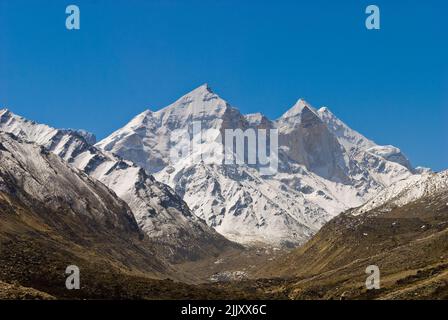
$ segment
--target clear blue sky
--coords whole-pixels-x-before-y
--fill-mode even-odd
[[[301,96],[316,106],[325,105],[349,125],[380,144],[392,144],[401,148],[415,165],[429,166],[437,170],[448,168],[448,1],[349,1],[255,1],[251,0],[227,1],[200,1],[74,0],[66,1],[44,0],[0,0],[0,105],[26,117],[58,127],[83,128],[102,138],[123,125],[136,114],[148,108],[156,111],[205,81],[220,95],[245,113],[260,111],[272,118],[278,117]],[[365,9],[368,4],[377,4],[381,10],[381,31],[369,31],[364,27]],[[65,6],[74,3],[81,9],[81,30],[69,32],[65,27]]]

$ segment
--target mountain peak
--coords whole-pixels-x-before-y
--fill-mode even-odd
[[[136,128],[140,127],[147,124],[148,122],[148,118],[154,113],[150,110],[148,109],[144,111],[135,116],[125,127]]]
[[[10,114],[10,110],[6,108],[2,108],[4,109],[0,109],[0,116],[3,116],[5,114]]]
[[[214,93],[208,84],[209,83],[205,83],[200,86],[194,89],[185,95],[183,96],[196,97],[203,97],[207,95],[213,94],[214,96]]]
[[[324,119],[328,119],[328,121],[332,121],[341,122],[341,121],[328,107],[324,106],[317,110],[317,114],[324,120]]]
[[[206,82],[205,83],[179,98],[178,100],[164,108],[154,113],[160,116],[167,113],[170,114],[174,113],[175,114],[187,116],[194,114],[213,113],[221,113],[225,111],[228,106],[227,102],[214,93]]]
[[[281,118],[285,118],[294,117],[301,114],[304,110],[304,109],[308,109],[308,110],[313,112],[314,113],[316,112],[314,108],[307,102],[304,99],[300,98],[290,109],[283,114]]]
[[[168,108],[171,106],[180,104],[181,105],[186,105],[192,102],[203,102],[218,98],[219,98],[212,90],[207,83],[205,83],[200,86],[185,94],[172,104],[160,110],[162,110]]]
[[[361,150],[365,150],[376,145],[374,142],[368,139],[358,132],[352,129],[348,126],[335,115],[329,108],[325,107],[321,107],[317,112],[322,121],[326,124],[329,130],[336,136],[339,141],[349,153],[357,152]]]
[[[203,84],[194,90],[199,90],[204,91],[208,93],[213,93],[213,92],[211,88],[208,83],[205,83]]]

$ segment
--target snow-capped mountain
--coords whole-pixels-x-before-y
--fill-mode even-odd
[[[407,179],[401,180],[394,183],[381,191],[371,199],[361,206],[351,212],[352,215],[356,216],[372,210],[377,209],[382,212],[388,212],[394,208],[400,207],[424,197],[437,197],[442,192],[446,192],[448,189],[448,169],[439,173],[425,172],[419,175],[414,175]]]
[[[90,144],[95,141],[93,136],[83,131],[57,129],[25,119],[12,113],[8,109],[0,110],[0,131],[5,131],[23,139],[37,143],[43,146],[48,150],[58,155],[75,167],[85,172],[91,177],[100,181],[115,192],[122,199],[128,204],[139,226],[159,247],[160,253],[166,258],[173,262],[196,259],[218,253],[233,245],[191,212],[185,202],[166,185],[157,181],[142,168],[129,161],[125,161],[110,153],[102,151]]]
[[[325,108],[316,109],[301,99],[278,119],[273,121],[260,114],[243,115],[215,93],[206,85],[202,85],[170,105],[156,112],[148,110],[138,115],[125,126],[98,143],[97,147],[140,165],[162,182],[171,186],[186,202],[194,213],[226,237],[241,243],[259,242],[272,244],[295,245],[304,242],[327,221],[339,213],[349,208],[360,206],[390,184],[411,177],[416,173],[399,149],[391,146],[380,146],[350,128]],[[225,164],[218,155],[224,151],[226,129],[253,129],[259,133],[263,129],[278,130],[278,172],[273,175],[261,174],[261,164]],[[245,158],[250,157],[246,149]],[[257,143],[256,152],[261,147]],[[196,129],[200,122],[200,130]]]
[[[24,141],[12,134],[0,132],[0,147],[1,153],[0,190],[9,195],[16,196],[16,200],[27,202],[26,197],[31,196],[34,200],[44,203],[47,208],[56,211],[62,206],[69,202],[71,215],[84,216],[86,220],[105,226],[109,225],[113,229],[124,231],[138,232],[138,227],[128,206],[111,192],[107,187],[100,183],[91,179],[85,174],[75,168],[70,167],[55,155],[49,153],[46,149],[33,143]],[[81,195],[83,197],[82,201],[77,201]]]
[[[143,235],[128,205],[103,184],[77,169],[70,166],[59,157],[37,144],[25,141],[10,133],[0,132],[0,277],[4,280],[22,280],[26,283],[34,282],[42,285],[52,276],[58,284],[66,267],[74,264],[82,268],[88,275],[88,270],[97,272],[102,269],[113,270],[139,271],[158,278],[176,273]]]

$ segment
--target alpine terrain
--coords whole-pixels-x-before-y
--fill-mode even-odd
[[[88,293],[84,292],[85,296],[94,295],[94,289],[102,274],[144,275],[155,279],[170,276],[184,280],[188,279],[178,273],[161,257],[140,231],[129,207],[104,185],[90,178],[82,172],[69,166],[61,159],[40,146],[22,140],[11,134],[2,132],[0,138],[0,281],[7,283],[16,283],[55,294],[63,293],[67,296],[76,297],[76,291],[71,294],[65,287],[64,274],[67,266],[76,265],[86,275],[84,279]]]
[[[259,113],[245,115],[216,94],[205,84],[158,111],[146,110],[109,136],[98,142],[93,134],[82,130],[58,129],[26,119],[6,109],[0,111],[0,299],[106,298],[147,299],[261,299],[448,298],[448,237],[448,171],[434,173],[429,169],[413,166],[398,147],[379,145],[347,126],[326,107],[315,108],[301,98],[279,118],[272,120]],[[76,266],[82,275],[82,290],[67,290],[65,283],[67,266]],[[367,290],[365,280],[368,266],[377,266],[381,275],[381,289]]]
[[[330,221],[305,245],[264,267],[258,273],[258,277],[286,279],[275,284],[276,289],[282,291],[291,298],[299,299],[362,298],[401,299],[448,298],[448,170],[437,173],[427,173],[404,182],[400,181],[385,189],[364,205],[347,211]],[[365,270],[370,264],[379,267],[381,285],[379,290],[367,290],[364,284],[367,277]]]
[[[39,124],[16,115],[5,109],[0,111],[0,131],[9,132],[22,139],[36,143],[44,147],[49,151],[59,156],[74,167],[80,169],[94,179],[100,181],[114,191],[116,195],[128,204],[139,227],[154,243],[160,254],[172,262],[179,262],[214,256],[229,249],[239,249],[237,245],[232,243],[219,234],[191,212],[186,203],[167,186],[157,181],[142,168],[129,161],[124,160],[110,153],[102,151],[94,146],[95,136],[84,131],[55,129],[43,124]]]
[[[418,176],[426,170],[413,168],[408,160],[398,148],[391,146],[380,146],[351,129],[325,107],[316,109],[303,100],[298,100],[296,104],[276,120],[271,120],[260,114],[244,115],[216,94],[206,85],[202,85],[165,108],[155,112],[148,110],[138,115],[122,128],[96,144],[97,148],[133,162],[155,176],[157,180],[170,186],[188,205],[194,214],[227,238],[243,244],[265,244],[290,247],[302,244],[320,229],[322,225],[341,212],[361,205],[395,182]],[[268,132],[272,129],[278,130],[278,170],[273,174],[268,175],[262,172],[263,163],[227,164],[218,157],[226,142],[226,129],[261,132]],[[269,148],[272,138],[269,134],[266,153],[273,155]],[[250,151],[245,150],[245,160]],[[201,147],[190,147],[192,143]],[[257,151],[261,148],[258,140]],[[218,161],[209,161],[217,157]]]

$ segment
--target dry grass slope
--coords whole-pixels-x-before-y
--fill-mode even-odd
[[[435,196],[429,196],[387,212],[380,207],[360,216],[352,216],[349,211],[337,217],[324,226],[315,237],[302,247],[268,265],[260,270],[258,276],[267,278],[276,277],[287,279],[277,288],[293,299],[329,299],[350,298],[405,299],[448,298],[448,189]],[[368,265],[377,265],[381,272],[381,289],[367,291],[364,284],[367,277],[365,270]]]

